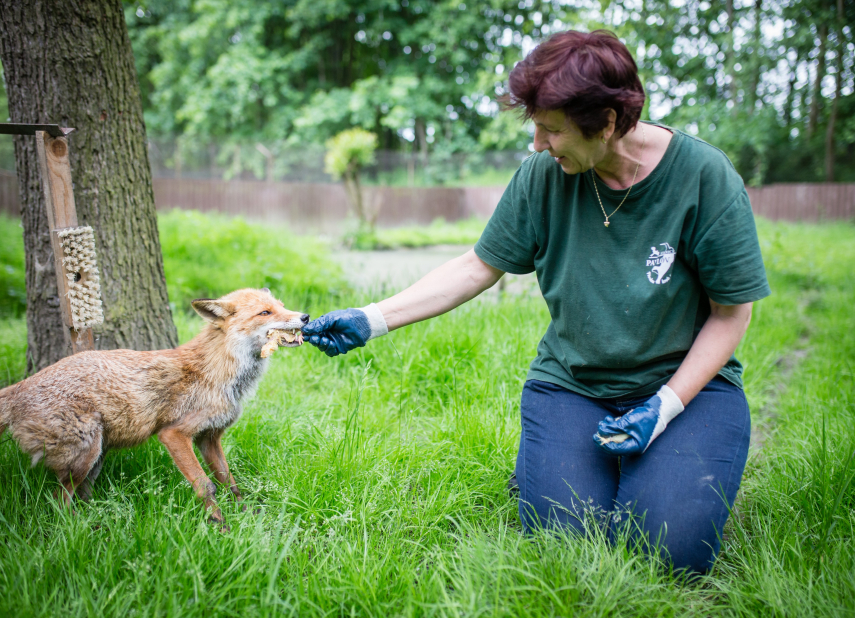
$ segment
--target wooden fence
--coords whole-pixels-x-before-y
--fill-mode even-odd
[[[855,216],[855,183],[794,183],[790,184],[776,184],[763,187],[747,188],[754,213],[772,220],[802,221],[813,222],[832,220],[852,220]]]
[[[332,230],[338,227],[348,214],[348,203],[344,187],[338,184],[172,179],[154,179],[155,200],[159,210],[182,208],[242,215],[255,220],[286,221],[299,228]],[[411,223],[428,223],[440,217],[450,221],[477,215],[489,216],[502,194],[502,188],[449,188],[365,187],[365,207],[373,212],[378,212],[378,225],[389,226]]]
[[[331,232],[338,231],[348,212],[348,202],[342,185],[336,184],[206,180],[157,178],[153,180],[156,204],[159,210],[180,208],[239,215],[255,220],[288,223],[297,230],[321,230]],[[473,216],[489,217],[502,194],[503,187],[447,188],[367,187],[365,200],[370,209],[379,209],[378,224],[385,227],[410,223],[428,223],[440,217],[452,221]],[[793,183],[748,189],[754,212],[772,220],[807,221],[844,220],[855,219],[855,184]],[[0,211],[19,216],[19,203],[16,177],[0,170]]]

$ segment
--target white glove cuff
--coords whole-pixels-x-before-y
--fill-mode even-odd
[[[679,398],[669,386],[663,385],[656,394],[660,399],[661,405],[659,412],[659,417],[651,437],[644,450],[645,451],[656,438],[663,432],[670,421],[684,411],[684,406]]]
[[[662,402],[662,406],[660,410],[660,418],[666,425],[678,415],[684,411],[684,405],[674,391],[665,384],[659,390],[657,394]]]
[[[388,334],[388,326],[382,313],[374,302],[360,309],[367,315],[371,331],[368,341],[375,338]]]

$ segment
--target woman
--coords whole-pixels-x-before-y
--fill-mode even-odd
[[[639,516],[632,532],[655,544],[675,568],[705,573],[719,551],[719,538],[740,484],[748,450],[750,419],[741,379],[742,366],[732,355],[748,326],[752,303],[769,294],[750,205],[741,179],[723,152],[689,135],[654,123],[639,123],[644,97],[636,66],[626,47],[610,32],[567,32],[551,36],[510,72],[508,106],[522,109],[534,121],[536,154],[522,162],[474,250],[436,269],[405,291],[369,307],[331,312],[303,328],[308,340],[331,356],[344,353],[392,330],[449,311],[494,285],[506,271],[518,275],[535,271],[552,319],[530,368],[521,403],[522,429],[516,469],[520,493],[520,516],[525,529],[562,524],[582,530],[586,512],[607,513],[612,529],[628,510]]]

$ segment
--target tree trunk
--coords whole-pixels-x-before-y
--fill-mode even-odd
[[[807,136],[810,137],[815,133],[818,122],[821,96],[821,84],[825,74],[825,59],[828,30],[828,25],[822,22],[818,27],[819,44],[816,73],[812,91],[807,132]]]
[[[734,116],[737,113],[736,96],[735,53],[734,18],[734,7],[733,0],[726,0],[727,29],[727,47],[725,55],[725,70],[730,79],[727,91],[727,98],[733,105],[731,112]]]
[[[426,168],[428,157],[428,147],[426,127],[426,121],[422,118],[416,118],[415,123],[415,131],[416,137],[419,147],[422,166]]]
[[[356,166],[348,165],[348,169],[344,173],[345,188],[354,210],[354,213],[359,221],[360,229],[366,228],[368,224],[361,188],[359,181],[359,172]]]
[[[4,66],[11,121],[25,123],[54,123],[78,129],[68,138],[78,221],[94,227],[105,322],[94,334],[97,349],[156,349],[176,346],[177,334],[168,304],[137,76],[120,0],[18,0],[5,3],[0,15],[0,58]],[[59,360],[66,353],[48,226],[34,137],[14,137],[26,256],[28,371],[36,371]]]
[[[825,182],[834,182],[835,172],[835,134],[839,100],[842,95],[842,75],[844,67],[843,57],[846,45],[843,30],[843,0],[837,0],[836,6],[837,28],[837,44],[835,82],[835,96],[830,111],[825,142]]]
[[[789,129],[792,123],[792,118],[795,104],[796,84],[798,80],[798,68],[801,58],[798,52],[798,48],[796,48],[796,56],[791,68],[790,77],[788,85],[788,91],[784,109],[784,123],[786,128]]]
[[[762,61],[761,50],[762,41],[761,40],[762,0],[755,0],[754,13],[754,29],[751,77],[751,82],[749,96],[749,114],[753,114],[758,100],[758,91],[760,82]]]

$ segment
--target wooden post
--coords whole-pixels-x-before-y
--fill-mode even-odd
[[[65,340],[71,354],[88,350],[94,350],[94,337],[90,327],[77,332],[73,327],[71,307],[68,294],[69,288],[63,261],[64,253],[57,232],[63,229],[78,226],[68,152],[67,137],[53,137],[44,131],[36,131],[36,141],[40,170],[46,205],[51,244],[53,251],[58,292],[64,326]]]

